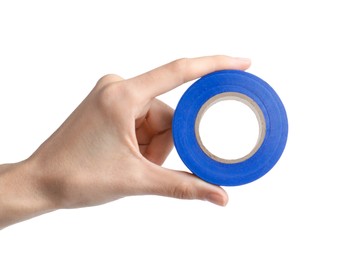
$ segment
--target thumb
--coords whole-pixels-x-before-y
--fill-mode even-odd
[[[150,174],[149,183],[150,193],[157,195],[172,197],[182,199],[192,199],[205,200],[218,205],[223,206],[227,205],[228,200],[228,196],[226,192],[220,187],[206,182],[197,177],[192,174],[185,172],[181,171],[177,171],[168,169],[152,164]]]

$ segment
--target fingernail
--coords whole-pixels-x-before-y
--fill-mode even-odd
[[[247,58],[237,57],[239,58],[235,58],[238,60],[242,62],[249,63],[251,63],[251,59]]]
[[[220,195],[216,193],[211,193],[207,195],[206,200],[210,202],[220,206],[224,206],[226,205],[226,201],[224,200],[223,196]]]

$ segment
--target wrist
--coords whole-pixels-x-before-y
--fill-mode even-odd
[[[12,224],[55,210],[56,207],[45,188],[41,170],[35,160],[29,159],[18,163],[2,165],[0,165],[0,229]]]

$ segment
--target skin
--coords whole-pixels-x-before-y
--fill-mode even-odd
[[[58,209],[84,207],[102,204],[128,196],[139,195],[158,195],[184,199],[194,199],[205,200],[224,207],[227,203],[229,197],[222,188],[205,182],[190,173],[172,170],[161,167],[173,147],[171,128],[173,109],[157,99],[157,96],[185,83],[217,70],[228,69],[246,70],[250,65],[250,60],[223,56],[211,56],[189,59],[180,59],[133,78],[125,80],[116,75],[107,75],[101,78],[91,92],[61,126],[27,159],[17,163],[0,165],[0,228]]]

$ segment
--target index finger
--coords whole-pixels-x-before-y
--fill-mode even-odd
[[[183,58],[164,65],[141,75],[131,79],[136,84],[133,84],[139,93],[145,97],[149,98],[153,98],[170,90],[184,83],[198,78],[204,75],[215,71],[227,69],[244,70],[250,66],[250,60],[242,58],[235,58],[227,56],[218,55],[216,56],[210,56],[195,58]]]

